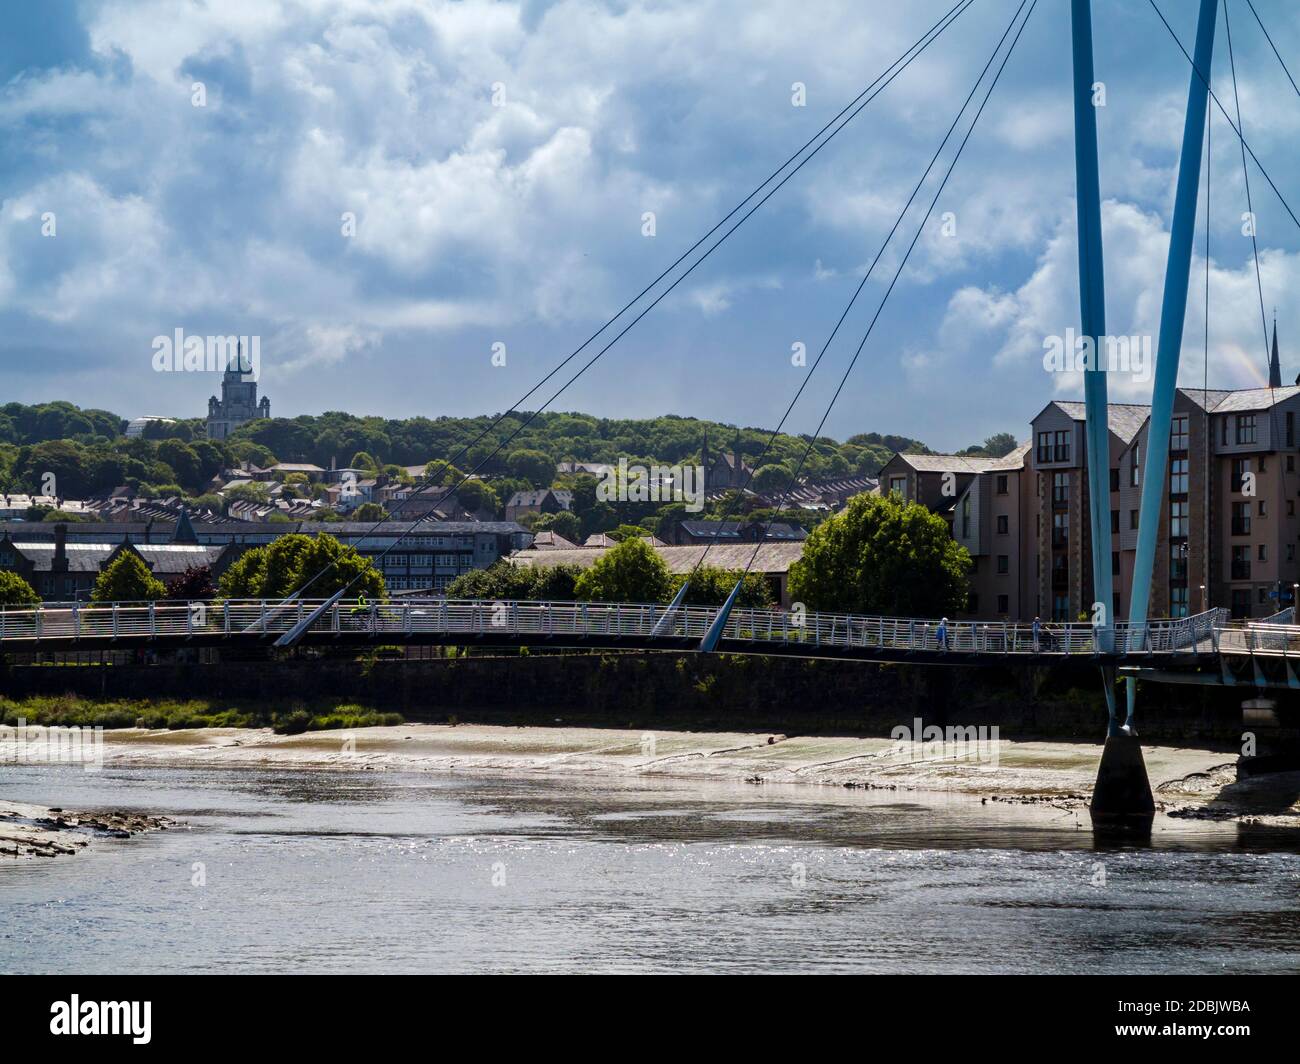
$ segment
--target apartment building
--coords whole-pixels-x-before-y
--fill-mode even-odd
[[[1235,618],[1264,617],[1295,603],[1300,588],[1299,441],[1300,386],[1239,390],[1176,390],[1149,608],[1151,616],[1183,616],[1212,607],[1227,607]],[[1026,621],[1036,616],[1063,622],[1091,616],[1096,601],[1093,584],[1089,478],[1087,474],[1083,402],[1052,401],[1032,420],[1030,442],[1000,460],[944,455],[895,455],[881,471],[881,491],[896,491],[943,516],[973,560],[969,616]],[[1111,535],[1112,619],[1128,619],[1140,516],[1140,502],[1150,427],[1150,408],[1142,404],[1111,404],[1108,413],[1110,465],[1106,487]]]

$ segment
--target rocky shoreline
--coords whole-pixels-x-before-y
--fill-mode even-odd
[[[46,807],[0,800],[0,859],[49,858],[72,855],[99,839],[126,839],[140,833],[166,829],[175,823],[169,818],[144,814],[135,811],[72,812],[59,807]]]

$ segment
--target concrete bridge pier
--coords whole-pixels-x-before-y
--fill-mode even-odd
[[[1155,806],[1139,738],[1135,735],[1120,734],[1107,736],[1089,809],[1094,829],[1098,832],[1130,834],[1149,833],[1154,819]]]
[[[1270,773],[1300,771],[1300,727],[1284,727],[1277,711],[1277,699],[1257,696],[1242,702],[1242,751],[1237,764],[1237,780]]]

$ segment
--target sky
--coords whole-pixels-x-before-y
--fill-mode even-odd
[[[0,69],[0,402],[65,400],[134,415],[204,416],[216,374],[157,370],[156,337],[258,336],[260,387],[277,417],[336,410],[393,417],[479,414],[507,409],[715,224],[938,20],[954,1],[663,0],[659,2],[364,0],[51,0],[7,7]],[[953,450],[1006,430],[1022,438],[1046,401],[1081,395],[1079,375],[1044,369],[1045,341],[1079,325],[1068,3],[1040,0],[928,221],[921,222],[984,87],[883,254],[886,237],[1018,7],[1019,0],[978,0],[720,247],[548,407],[622,418],[678,414],[773,428],[806,380],[786,430],[814,431],[919,228],[919,236],[826,422],[825,434],[898,433]],[[1190,67],[1146,0],[1094,0],[1108,332],[1155,337]],[[1211,103],[1209,386],[1257,387],[1268,372],[1239,142]],[[1228,2],[1244,136],[1291,208],[1300,217],[1300,100],[1244,0]],[[1290,296],[1300,278],[1300,228],[1253,164],[1250,175],[1266,319],[1277,313],[1284,382],[1300,373],[1300,312]],[[1205,193],[1202,185],[1180,383],[1199,386],[1205,375]],[[1253,0],[1288,67],[1300,78],[1300,4]],[[1213,89],[1236,121],[1223,16],[1219,18]],[[535,410],[630,319],[631,314],[520,406]],[[1192,0],[1157,0],[1190,51],[1197,6]],[[1112,400],[1150,401],[1141,369],[1111,375]],[[810,368],[876,256],[880,258],[813,377]]]

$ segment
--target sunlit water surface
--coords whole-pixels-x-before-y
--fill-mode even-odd
[[[1009,972],[1279,972],[1300,970],[1300,841],[1293,835],[1215,824],[1162,822],[1151,846],[1100,846],[1075,813],[1051,813],[1032,826],[971,800],[736,785],[579,779],[524,781],[419,774],[121,768],[90,775],[70,766],[5,766],[0,772],[4,797],[72,809],[131,807],[176,817],[183,826],[126,840],[99,840],[72,858],[0,863],[0,970],[7,972],[603,972],[714,971]]]

